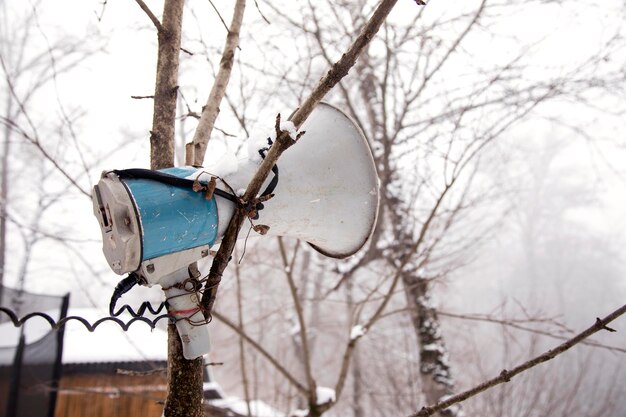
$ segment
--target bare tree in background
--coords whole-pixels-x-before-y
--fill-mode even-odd
[[[87,161],[77,138],[74,123],[82,116],[82,112],[64,105],[57,89],[57,80],[77,68],[79,64],[100,50],[98,42],[86,47],[82,40],[70,37],[51,42],[46,39],[39,22],[39,3],[32,4],[24,10],[14,10],[4,1],[0,6],[0,16],[3,21],[0,30],[0,66],[3,88],[0,122],[2,126],[2,173],[0,177],[0,285],[4,284],[8,255],[14,256],[11,263],[17,265],[16,286],[21,290],[25,288],[31,258],[37,253],[34,246],[45,240],[55,241],[63,246],[74,243],[55,222],[42,223],[52,218],[50,212],[55,210],[75,194],[89,197],[88,178],[93,161]],[[50,94],[51,89],[57,93],[52,93],[54,103],[51,107],[55,115],[54,120],[46,120],[35,108],[35,102]],[[10,224],[16,229],[23,242],[22,251],[8,250],[18,242],[7,243],[7,229]],[[78,166],[67,154],[78,157]],[[43,36],[47,44],[41,45],[39,40]],[[57,187],[59,177],[65,185]],[[30,175],[19,175],[20,171]],[[32,177],[35,172],[38,179]]]
[[[286,238],[259,244],[249,241],[243,264],[226,269],[213,325],[236,333],[237,349],[231,349],[242,365],[233,374],[242,381],[248,414],[254,414],[250,400],[264,396],[295,415],[319,416],[331,412],[381,416],[418,410],[423,403],[434,404],[450,397],[455,390],[440,321],[442,315],[433,299],[440,285],[459,273],[505,210],[487,210],[490,204],[501,203],[499,183],[485,174],[498,160],[507,133],[532,118],[540,118],[542,105],[567,99],[584,105],[593,92],[623,92],[623,71],[605,71],[603,63],[618,50],[619,37],[610,40],[583,64],[537,79],[523,74],[532,62],[528,44],[497,62],[471,68],[475,45],[489,40],[488,28],[517,3],[505,4],[484,0],[453,10],[450,15],[429,16],[416,6],[407,20],[386,22],[371,45],[363,50],[354,68],[327,97],[348,111],[365,133],[372,146],[381,181],[380,219],[369,246],[353,259],[339,264],[320,259],[305,247]],[[174,166],[177,103],[180,117],[196,117],[200,122],[183,160],[201,165],[211,136],[231,137],[223,130],[215,133],[217,123],[245,136],[257,135],[258,126],[272,129],[273,113],[269,123],[256,114],[281,101],[294,109],[302,104],[317,82],[358,36],[378,2],[309,2],[293,12],[281,5],[257,4],[260,25],[268,34],[242,26],[245,1],[235,2],[229,28],[218,33],[226,42],[218,52],[206,47],[213,63],[218,55],[220,62],[211,92],[202,92],[195,102],[181,95],[179,54],[190,54],[184,43],[184,0],[166,0],[160,18],[141,0],[136,1],[155,28],[158,41],[158,60],[151,139],[151,168]],[[168,416],[199,416],[205,413],[202,403],[202,360],[184,361],[175,327],[169,326],[169,390],[164,413]],[[3,123],[8,132],[35,145],[46,164],[46,171],[62,175],[67,189],[82,192],[80,169],[68,170],[33,131],[17,100]],[[239,59],[239,34],[269,57],[260,61],[253,54]],[[44,235],[27,233],[40,225],[21,223],[28,243]],[[440,415],[461,415],[458,406],[441,409]],[[9,141],[5,142],[3,170],[9,166]],[[288,35],[295,42],[290,49],[283,45]],[[9,184],[3,172],[3,192]],[[227,90],[230,79],[239,82]],[[20,116],[27,123],[13,124]],[[219,260],[224,268],[228,254]],[[545,409],[556,404],[552,397]]]
[[[480,222],[477,216],[490,204],[497,201],[498,184],[490,190],[475,183],[483,166],[492,164],[490,148],[499,149],[497,142],[511,130],[533,117],[541,117],[541,105],[568,99],[586,105],[585,96],[599,92],[620,92],[621,74],[618,70],[597,71],[607,55],[615,51],[617,37],[612,38],[583,63],[549,79],[525,80],[520,76],[530,59],[527,46],[522,45],[517,53],[470,79],[467,85],[456,82],[446,87],[446,79],[468,52],[461,47],[467,38],[499,18],[502,4],[482,0],[473,8],[451,18],[423,21],[419,13],[406,24],[386,23],[380,38],[361,57],[354,74],[341,82],[332,99],[348,110],[371,141],[378,167],[383,195],[380,220],[369,247],[347,268],[342,267],[338,282],[344,283],[373,265],[383,263],[400,270],[420,352],[421,388],[427,403],[435,403],[453,394],[452,378],[435,305],[431,302],[433,286],[447,277],[471,257],[472,249],[501,218]],[[270,5],[279,19],[288,25],[293,33],[301,33],[295,39],[311,55],[298,61],[300,65],[294,74],[293,68],[263,74],[283,78],[295,93],[308,77],[313,80],[319,75],[313,68],[321,68],[330,63],[342,40],[354,37],[362,23],[360,11],[372,7],[366,1],[348,4],[328,4],[324,7],[311,3],[297,15]],[[442,411],[442,415],[456,415],[458,408]],[[479,224],[478,228],[467,234],[469,224]],[[354,16],[349,25],[346,16]]]

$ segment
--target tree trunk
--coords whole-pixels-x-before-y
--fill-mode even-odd
[[[422,387],[422,391],[428,404],[433,404],[454,393],[454,387],[450,369],[446,347],[440,331],[440,326],[438,317],[429,293],[430,289],[428,280],[412,274],[403,274],[403,281],[412,320],[418,339],[420,351],[420,371]],[[440,417],[457,417],[461,415],[460,405],[439,412]]]
[[[352,392],[353,414],[354,417],[364,417],[364,412],[362,402],[363,392],[361,372],[361,362],[358,347],[355,347],[353,354],[351,370],[352,382]],[[346,295],[348,311],[348,317],[352,316],[354,310],[353,289],[353,283],[351,279],[346,280]]]
[[[168,327],[168,393],[164,411],[164,417],[201,417],[205,416],[203,408],[203,358],[201,357],[194,360],[187,360],[183,357],[182,350],[182,345],[175,325],[170,323]]]
[[[158,50],[157,73],[154,98],[153,124],[150,138],[151,144],[151,169],[160,169],[174,166],[175,121],[177,102],[179,58],[181,43],[182,20],[184,0],[165,0],[161,26],[157,26],[158,32]],[[183,357],[182,346],[175,325],[170,323],[168,327],[168,390],[164,410],[164,417],[201,417],[205,415],[203,409],[203,359],[187,360]]]
[[[150,140],[151,144],[151,169],[159,169],[174,166],[175,121],[178,84],[178,73],[184,0],[165,0],[162,23],[158,31],[158,51],[157,70],[154,101],[153,123]]]

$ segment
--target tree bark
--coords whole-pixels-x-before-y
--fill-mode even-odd
[[[178,73],[184,0],[166,0],[164,6],[163,21],[158,32],[158,53],[156,83],[154,98],[153,124],[150,138],[151,146],[151,169],[159,169],[174,166],[174,148],[176,103],[178,87]]]
[[[351,371],[352,381],[352,389],[353,417],[364,417],[364,412],[362,404],[363,391],[361,369],[361,361],[357,346],[353,352]],[[353,283],[351,279],[348,279],[345,285],[348,317],[351,317],[354,311]]]
[[[225,94],[230,78],[234,61],[235,51],[239,43],[239,35],[243,19],[246,0],[237,0],[222,56],[220,63],[220,67],[205,106],[204,106],[200,120],[192,141],[193,145],[193,165],[202,166],[206,150],[215,121],[219,113],[219,106]]]
[[[440,331],[440,325],[436,310],[431,303],[429,284],[427,280],[413,274],[403,274],[403,282],[412,320],[418,339],[420,361],[421,389],[428,404],[434,404],[454,394],[454,386],[450,368],[448,362],[446,346]],[[455,417],[461,414],[459,405],[438,412],[440,417]]]
[[[153,125],[150,138],[151,146],[151,169],[160,169],[174,166],[175,120],[177,106],[178,74],[184,0],[165,0],[161,24],[155,24],[158,32],[158,49],[157,72],[154,99]],[[203,402],[203,359],[187,360],[183,357],[182,346],[175,325],[170,323],[168,327],[168,382],[167,397],[164,408],[164,417],[204,417]]]
[[[175,325],[170,323],[168,327],[168,392],[164,410],[164,417],[204,417],[203,398],[203,357],[192,360],[187,360],[183,357],[182,350],[182,344]]]

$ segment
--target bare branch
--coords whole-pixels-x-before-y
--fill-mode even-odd
[[[12,121],[4,118],[5,117],[0,117],[1,122],[12,130],[17,132],[25,139],[37,148],[44,158],[53,164],[56,170],[64,177],[81,193],[91,199],[91,193],[83,188],[59,163],[42,145],[37,137],[32,137]]]
[[[137,3],[140,7],[143,10],[153,23],[157,29],[159,33],[162,33],[164,30],[163,26],[156,16],[153,13],[145,3],[143,0],[136,0]]]
[[[313,377],[311,367],[311,358],[309,350],[309,344],[304,316],[303,308],[298,295],[296,286],[293,277],[293,263],[288,261],[286,250],[283,241],[282,237],[278,237],[279,250],[283,264],[283,268],[288,282],[298,321],[298,324],[300,328],[299,332],[301,339],[304,367],[308,385],[309,393],[309,400],[310,404],[316,404],[316,392],[315,394],[316,383]]]
[[[301,383],[296,380],[294,376],[281,365],[279,361],[275,358],[265,349],[253,339],[239,327],[232,322],[227,318],[215,310],[212,315],[234,331],[243,338],[256,350],[272,364],[280,374],[281,374],[298,390],[305,395],[309,394],[307,390]]]
[[[211,0],[208,0],[210,4],[218,16],[218,17],[222,23],[228,34],[230,31],[226,23],[221,14],[214,4]]]
[[[338,398],[344,389],[350,364],[357,344],[360,339],[358,336],[350,339],[346,346],[342,359],[338,380],[335,387]],[[366,331],[373,326],[375,322],[384,316],[382,314],[391,298],[395,294],[395,290],[400,280],[402,267],[397,270],[392,283],[383,300],[374,313],[363,327]]]
[[[220,63],[220,67],[203,111],[192,141],[194,154],[194,165],[202,166],[210,136],[214,126],[215,121],[219,113],[219,106],[225,94],[230,78],[234,61],[235,51],[239,43],[239,35],[243,19],[246,0],[237,0],[234,11],[231,25],[226,38],[226,42]]]
[[[250,391],[246,368],[245,348],[244,343],[244,338],[240,336],[238,339],[239,345],[239,362],[241,374],[245,401],[247,409],[248,417],[252,416],[250,404]],[[242,306],[243,300],[241,285],[241,277],[239,265],[236,262],[235,267],[236,284],[237,302],[237,307],[238,327],[244,332],[243,310]]]
[[[442,316],[447,317],[464,320],[484,322],[502,325],[526,332],[532,333],[560,340],[569,340],[568,337],[555,334],[549,331],[534,328],[523,325],[522,323],[532,322],[532,320],[528,320],[520,322],[512,319],[498,319],[490,316],[470,314],[461,314],[446,312],[437,309],[437,313]],[[584,345],[607,350],[615,352],[626,353],[626,348],[602,344],[588,338],[580,343]],[[551,324],[559,325],[560,327],[564,327],[567,332],[574,333],[561,324],[552,321]]]
[[[410,415],[410,417],[425,417],[430,416],[453,405],[466,400],[488,389],[509,381],[514,377],[521,373],[550,360],[563,353],[597,332],[605,329],[608,324],[626,313],[626,305],[624,305],[602,319],[597,319],[594,324],[582,332],[553,349],[551,349],[536,357],[515,367],[511,371],[505,369],[496,377],[484,382],[473,388],[462,393],[453,396],[432,406],[424,407],[418,412]]]

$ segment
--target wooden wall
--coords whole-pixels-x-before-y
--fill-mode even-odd
[[[165,374],[157,374],[146,376],[141,376],[110,374],[89,374],[87,375],[71,375],[63,376],[60,383],[55,413],[55,417],[126,417],[135,416],[160,417],[163,409],[162,401],[164,401],[166,393],[166,379]]]

